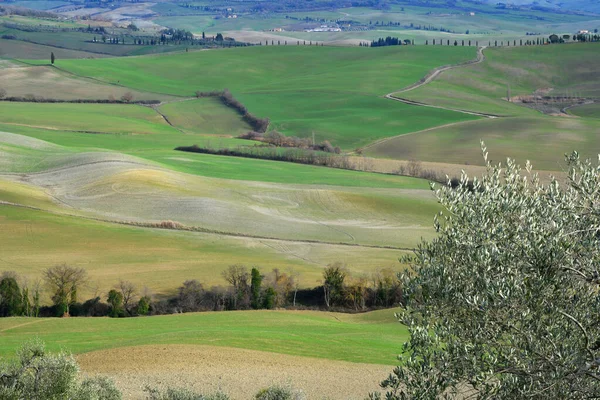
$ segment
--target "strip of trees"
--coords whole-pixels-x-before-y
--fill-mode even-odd
[[[369,275],[353,276],[343,264],[335,263],[325,267],[321,285],[313,288],[300,288],[300,275],[293,269],[285,271],[276,268],[265,274],[257,267],[249,268],[243,265],[231,265],[221,273],[226,285],[209,287],[194,279],[186,280],[177,290],[177,294],[170,297],[153,296],[147,288],[141,289],[132,282],[121,280],[103,296],[96,295],[82,303],[78,297],[82,289],[90,289],[87,272],[83,269],[64,264],[49,268],[43,272],[43,280],[32,283],[12,272],[2,273],[0,281],[0,317],[17,316],[48,317],[85,316],[92,317],[96,316],[127,317],[207,311],[288,308],[326,309],[347,312],[354,312],[396,306],[402,301],[402,289],[395,270],[388,268],[380,269]],[[53,305],[41,305],[40,300],[44,289],[50,298]]]
[[[260,118],[249,112],[245,106],[238,100],[234,97],[228,89],[224,89],[223,91],[214,91],[208,92],[196,91],[195,96],[199,98],[210,97],[218,97],[223,104],[236,110],[242,117],[255,131],[263,133],[266,132],[269,126],[270,122],[269,118]]]

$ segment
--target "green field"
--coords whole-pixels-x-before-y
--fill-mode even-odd
[[[60,63],[60,67],[76,74],[151,92],[185,96],[191,96],[195,90],[208,91],[229,88],[256,116],[272,118],[273,128],[287,134],[308,137],[314,132],[318,140],[327,140],[346,149],[354,149],[378,138],[393,136],[431,127],[441,123],[470,120],[476,117],[443,110],[423,110],[382,99],[381,96],[418,80],[435,66],[462,62],[474,57],[474,48],[454,48],[434,49],[423,47],[384,48],[380,49],[281,46],[237,49],[189,53],[176,55],[98,60],[66,60]]]
[[[568,111],[572,114],[580,117],[591,118],[600,118],[600,105],[596,103],[597,104],[590,104],[574,107]]]
[[[34,127],[59,130],[98,133],[133,134],[179,133],[151,108],[135,105],[99,104],[70,104],[66,103],[56,104],[38,103],[34,104],[26,103],[6,103],[0,110],[0,122],[7,124],[22,125]]]
[[[350,271],[358,276],[386,267],[401,269],[398,258],[403,252],[391,250],[259,239],[125,226],[10,206],[0,205],[0,237],[4,243],[0,252],[3,268],[17,271],[32,282],[40,278],[43,270],[52,266],[64,263],[85,268],[90,276],[90,285],[82,290],[81,296],[92,296],[97,289],[104,293],[121,279],[133,282],[140,288],[148,287],[156,296],[171,295],[185,280],[196,279],[206,287],[226,285],[220,274],[230,265],[241,264],[259,267],[265,274],[276,268],[288,272],[292,269],[298,273],[300,287],[315,287],[325,265],[336,262],[346,263]],[[16,187],[0,180],[0,199],[63,212],[45,195],[28,187]]]
[[[483,63],[446,71],[431,83],[411,91],[397,94],[397,96],[433,105],[500,115],[505,117],[468,122],[435,129],[412,136],[394,138],[369,148],[367,154],[387,158],[408,159],[412,158],[429,161],[481,165],[483,161],[479,153],[478,142],[484,140],[494,160],[503,160],[507,157],[515,158],[523,164],[528,158],[536,168],[561,171],[564,153],[577,149],[583,156],[594,158],[600,151],[600,145],[596,133],[600,125],[594,116],[596,105],[572,108],[570,114],[584,118],[571,118],[567,115],[558,116],[546,115],[532,108],[525,107],[516,100],[512,103],[505,101],[509,89],[513,99],[540,91],[546,96],[570,96],[595,98],[598,94],[600,83],[594,68],[598,43],[539,46],[520,48],[489,48],[485,50],[486,59]]]
[[[207,313],[121,319],[95,318],[48,319],[2,318],[0,322],[0,355],[5,356],[14,352],[20,345],[25,337],[37,337],[45,341],[51,350],[65,349],[77,353],[117,347],[150,344],[198,344],[259,350],[270,352],[356,362],[391,365],[395,365],[403,343],[407,337],[406,329],[397,322],[393,315],[394,310],[384,310],[369,313],[353,315],[315,312],[259,311]]]
[[[234,110],[223,106],[220,100],[213,98],[204,98],[202,99],[178,102],[162,105],[159,110],[169,121],[179,129],[186,133],[191,133],[200,132],[213,135],[232,136],[238,136],[252,130],[252,127],[243,120],[241,115]]]
[[[594,97],[600,94],[600,83],[594,66],[600,61],[599,44],[595,43],[583,44],[573,44],[503,48],[489,48],[485,50],[486,62],[479,64],[444,72],[441,77],[430,84],[403,94],[402,97],[437,105],[461,108],[473,111],[493,113],[505,115],[535,115],[535,111],[505,101],[507,90],[510,85],[511,96],[530,95],[537,89],[553,89],[548,95],[562,95],[568,93],[572,96]]]

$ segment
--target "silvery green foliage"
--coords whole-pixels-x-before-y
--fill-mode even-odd
[[[186,388],[176,388],[170,387],[163,390],[147,386],[145,390],[148,400],[230,400],[229,396],[221,392],[217,392],[213,394],[203,395],[205,394],[200,394]]]
[[[0,399],[7,400],[48,400],[61,399],[84,400],[120,400],[121,396],[113,383],[105,379],[86,380],[81,384],[79,380],[79,366],[72,356],[64,353],[52,354],[47,353],[41,341],[32,341],[23,345],[17,354],[17,360],[11,363],[0,363]]]
[[[306,396],[300,391],[295,389],[289,385],[272,385],[272,386],[262,389],[255,395],[254,399],[257,400],[305,400]]]
[[[440,187],[434,192],[445,210],[434,219],[439,237],[431,242],[421,244],[410,260],[412,271],[402,275],[407,305],[396,316],[409,328],[410,338],[404,347],[399,366],[382,384],[386,399],[476,398],[481,399],[573,399],[596,398],[600,397],[600,272],[600,168],[597,163],[581,160],[576,152],[567,157],[569,167],[568,182],[563,188],[556,180],[542,186],[528,163],[524,172],[510,159],[502,166],[488,163],[486,148],[481,143],[488,172],[480,179],[473,179],[472,189],[464,172],[459,188]],[[371,399],[382,398],[373,393]]]

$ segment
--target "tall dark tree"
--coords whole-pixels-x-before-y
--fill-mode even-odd
[[[51,52],[50,61],[51,59],[51,64],[54,65],[55,61],[55,56],[53,52]]]
[[[263,278],[260,272],[257,268],[252,268],[251,273],[251,307],[255,309],[260,308],[261,304],[261,287]]]
[[[11,276],[5,276],[0,282],[0,316],[4,317],[21,315],[22,311],[22,298],[21,291],[15,277]]]

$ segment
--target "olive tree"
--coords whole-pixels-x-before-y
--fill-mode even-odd
[[[488,172],[481,178],[470,181],[464,173],[457,189],[444,186],[434,191],[444,209],[435,219],[434,224],[440,236],[428,243],[422,243],[408,261],[411,268],[401,275],[406,304],[396,316],[409,330],[410,338],[404,346],[399,365],[381,385],[387,390],[386,399],[425,399],[446,398],[511,399],[538,398],[573,399],[596,398],[600,396],[600,197],[600,166],[574,153],[567,157],[569,169],[567,183],[562,186],[557,180],[542,185],[528,162],[524,171],[510,159],[504,166],[492,165],[482,144]],[[370,398],[381,398],[377,393]]]
[[[48,353],[42,343],[38,341],[32,341],[23,345],[14,361],[0,361],[0,398],[8,400],[33,399],[42,400],[62,399],[85,400],[119,400],[123,397],[112,381],[105,378],[93,378],[81,379],[79,375],[79,366],[72,356],[64,353],[52,354]]]

